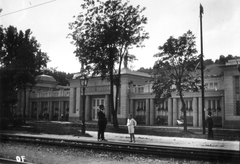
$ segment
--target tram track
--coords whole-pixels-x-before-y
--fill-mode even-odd
[[[211,161],[225,161],[234,163],[238,163],[240,160],[240,155],[239,151],[229,150],[212,149],[202,148],[196,148],[182,147],[172,146],[150,145],[134,143],[114,142],[110,141],[106,142],[79,140],[58,139],[46,137],[34,136],[26,136],[11,134],[0,134],[1,140],[4,141],[22,142],[26,143],[43,144],[45,145],[60,146],[79,148],[100,150],[116,152],[126,152],[136,154],[156,155],[160,157],[168,157],[188,159],[193,159]]]

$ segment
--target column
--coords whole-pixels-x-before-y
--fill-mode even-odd
[[[134,100],[134,107],[133,111],[135,114],[135,116],[139,114],[138,113],[136,109],[137,109],[138,105],[136,100]]]
[[[199,125],[198,123],[199,127],[202,127],[202,99],[203,98],[199,97],[199,101],[198,106],[199,112],[198,114],[199,118],[198,116],[199,120],[198,119],[199,123]]]
[[[149,111],[150,113],[149,106],[149,99],[146,99],[146,112],[145,116],[146,114],[145,123],[147,125],[149,125],[150,122],[149,117]]]
[[[221,107],[222,121],[222,127],[224,127],[225,121],[225,109],[224,98],[222,95],[220,101]]]
[[[88,121],[90,120],[90,115],[91,117],[90,113],[91,109],[90,104],[90,96],[88,95],[86,95],[86,98],[85,105],[86,103],[85,108],[86,106],[85,110],[86,108],[85,113],[85,120]]]
[[[134,118],[135,116],[135,114],[133,109],[134,109],[133,105],[133,101],[134,100],[130,99],[130,114],[131,112]]]
[[[21,99],[21,90],[18,90],[17,95],[17,100],[18,98],[17,105],[17,110],[15,112],[16,115],[19,116],[21,109],[22,104]]]
[[[105,95],[105,113],[107,117],[108,122],[111,121],[111,113],[110,108],[111,102],[110,104],[110,99],[109,95]]]
[[[52,107],[52,103],[54,102],[50,101],[49,102],[49,120],[52,120],[53,111]]]
[[[192,101],[193,105],[192,103],[193,113],[193,126],[196,127],[198,126],[198,116],[197,103],[197,98],[195,97],[193,97],[193,103]]]
[[[39,116],[41,105],[40,103],[42,102],[38,101],[37,104],[37,120],[39,120]]]
[[[210,100],[211,105],[211,109],[213,109],[213,100],[214,99]],[[212,113],[213,118],[215,115],[214,111],[213,110],[211,111]],[[207,113],[208,113],[208,112],[207,111]]]
[[[76,106],[75,107],[77,116],[80,117],[81,117],[82,113],[81,114],[82,110],[81,107],[82,109],[82,104],[81,106],[82,102],[82,97],[80,92],[80,88],[79,86],[76,90]]]
[[[177,104],[178,106],[177,101],[177,99],[175,98],[173,98],[173,114],[172,112],[173,116],[173,126],[176,126],[177,125],[178,113]]]
[[[25,115],[25,119],[28,119],[29,117],[29,112],[30,114],[29,107],[29,99],[30,93],[28,92],[30,92],[27,88],[26,90],[26,104]]]
[[[155,104],[154,106],[154,100],[152,99],[150,99],[150,125],[154,125],[155,119],[155,113],[154,110],[155,112],[154,108]]]
[[[181,111],[182,107],[182,103],[180,98],[178,99],[177,100],[177,105],[178,103],[177,109],[178,113],[177,114],[177,119],[181,119],[179,118],[183,116],[183,112]],[[176,121],[176,120],[175,119],[175,121]]]
[[[188,99],[187,104],[188,109],[191,107],[190,102]],[[190,115],[190,111],[188,110],[186,112],[186,117],[188,112],[188,116],[192,116]]]
[[[215,99],[215,106],[216,112],[216,116],[220,116],[217,114],[219,113],[217,108],[218,106],[217,105],[217,101],[219,100]]]
[[[168,98],[168,126],[172,126],[173,124],[173,113],[172,102],[172,98]]]
[[[70,88],[70,93],[69,106],[69,116],[70,114],[70,117],[73,112],[75,107],[74,103],[75,97],[73,96],[75,96],[74,92],[74,88]]]
[[[29,107],[30,105],[29,109],[30,107],[29,112],[29,118],[31,121],[32,117],[33,110],[32,103],[34,102],[30,102]]]

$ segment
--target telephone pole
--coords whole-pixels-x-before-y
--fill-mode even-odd
[[[204,70],[203,66],[204,68],[203,59],[203,43],[202,28],[202,20],[203,8],[201,4],[200,5],[200,32],[201,38],[200,36],[201,40],[201,81],[202,89],[201,87],[202,99],[202,120],[203,134],[207,133],[205,131],[205,110],[204,112],[205,106],[204,91]]]

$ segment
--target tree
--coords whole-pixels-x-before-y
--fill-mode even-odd
[[[229,55],[225,57],[224,55],[220,55],[219,59],[217,59],[215,60],[215,64],[226,64],[228,61],[229,60],[238,58],[238,56],[234,56],[230,54]]]
[[[153,75],[153,70],[150,66],[150,68],[146,68],[142,67],[136,71],[146,73],[151,75],[152,73]]]
[[[43,52],[41,52],[40,48],[40,44],[38,44],[36,39],[30,35],[32,34],[30,28],[24,32],[20,30],[18,33],[17,28],[10,26],[4,29],[1,26],[1,36],[0,41],[1,45],[1,52],[0,57],[2,78],[1,85],[5,85],[9,88],[12,88],[11,92],[14,97],[17,90],[22,90],[24,94],[23,117],[25,122],[26,98],[26,91],[27,87],[32,87],[35,83],[35,76],[40,72],[43,67],[46,67],[46,63],[49,61],[47,54]],[[8,90],[3,90],[7,93],[2,97],[10,96]],[[4,99],[5,108],[11,104],[5,104],[8,102]],[[13,101],[15,99],[13,96]]]
[[[56,68],[48,68],[50,69],[45,69],[44,72],[45,74],[53,77],[58,83],[57,83],[58,85],[67,86],[69,85],[69,81],[66,79],[72,79],[73,75],[72,73],[67,73],[59,71],[58,72]]]
[[[192,91],[198,91],[198,85],[200,81],[197,77],[194,76],[194,72],[196,68],[196,66],[199,61],[199,55],[196,55],[197,51],[195,47],[195,37],[190,30],[186,32],[181,36],[179,38],[175,38],[171,36],[163,45],[159,47],[160,52],[153,56],[161,58],[155,62],[154,68],[156,79],[153,85],[153,91],[156,95],[156,100],[159,104],[168,98],[171,97],[172,93],[177,92],[180,98],[182,105],[182,110],[184,114],[184,130],[187,131],[186,112],[186,105],[183,97],[185,92]]]
[[[207,59],[205,60],[204,61],[204,65],[205,67],[209,65],[213,64],[215,63],[211,60],[213,59]]]
[[[75,53],[79,60],[85,67],[85,71],[90,72],[94,75],[101,75],[102,79],[107,79],[110,81],[111,103],[111,113],[113,117],[113,126],[118,129],[117,113],[118,101],[116,101],[115,108],[114,107],[113,87],[116,86],[116,95],[115,99],[117,100],[119,95],[119,91],[121,83],[120,78],[122,63],[124,59],[130,60],[134,58],[134,55],[129,55],[128,50],[134,46],[139,47],[143,46],[142,43],[148,37],[148,33],[144,32],[144,26],[147,22],[147,18],[141,14],[146,9],[139,6],[135,7],[129,4],[129,1],[123,3],[122,0],[108,0],[104,1],[94,0],[84,0],[84,2],[81,6],[83,11],[77,17],[76,21],[70,24],[70,29],[74,30],[70,35],[73,39],[73,44],[77,46]]]

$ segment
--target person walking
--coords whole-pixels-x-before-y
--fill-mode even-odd
[[[210,115],[212,115],[211,111],[209,111],[207,117],[206,122],[207,120],[208,134],[208,139],[213,139],[213,132],[212,127],[213,129],[213,123],[212,116]]]
[[[105,128],[106,130],[107,121],[106,114],[105,116],[104,110],[104,108],[105,110],[104,105],[100,105],[99,108],[99,110],[97,114],[98,116],[98,141],[107,141],[104,136]]]
[[[127,124],[128,128],[128,132],[130,135],[130,142],[134,142],[135,144],[135,137],[134,132],[135,134],[135,128],[137,124],[137,123],[133,117],[132,119],[132,114],[130,114],[128,115]]]

